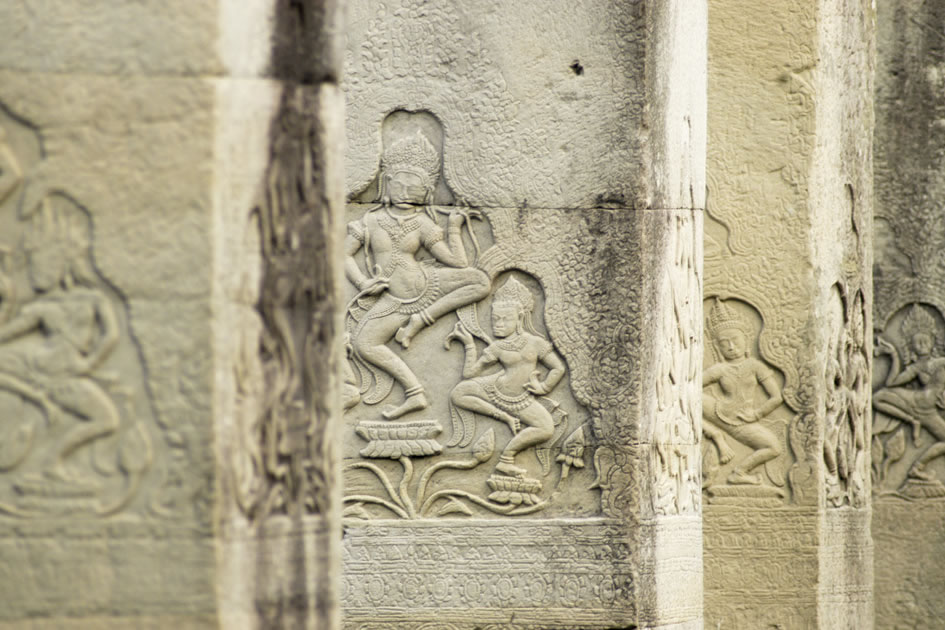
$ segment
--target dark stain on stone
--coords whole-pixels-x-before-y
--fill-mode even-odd
[[[325,82],[339,83],[341,61],[340,38],[336,36],[338,9],[337,0],[275,0],[269,74],[276,79],[309,85]]]
[[[582,64],[577,59],[569,66],[576,76],[581,76],[584,74],[584,68]]]

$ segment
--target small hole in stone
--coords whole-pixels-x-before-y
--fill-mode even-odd
[[[583,75],[584,71],[584,67],[580,64],[579,60],[575,60],[569,67],[575,74],[579,76]]]

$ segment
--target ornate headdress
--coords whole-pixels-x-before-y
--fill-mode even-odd
[[[751,331],[749,326],[735,310],[728,306],[716,297],[713,305],[709,312],[707,326],[708,332],[714,339],[721,332],[725,330],[737,330],[748,336]]]
[[[525,330],[533,334],[540,335],[533,323],[532,319],[532,315],[535,305],[535,300],[531,291],[513,276],[506,281],[502,286],[495,291],[493,302],[493,306],[498,305],[512,305],[519,306],[522,310],[521,317]]]
[[[534,297],[529,289],[512,277],[503,284],[495,293],[493,304],[508,305],[514,304],[522,307],[523,311],[530,312],[534,309]]]
[[[408,172],[416,175],[422,180],[425,187],[431,189],[436,185],[440,170],[440,157],[437,151],[425,136],[418,130],[414,135],[399,139],[393,143],[384,151],[381,161],[381,169],[390,174],[397,172]]]
[[[69,283],[74,280],[86,283],[93,282],[96,277],[90,265],[91,235],[91,227],[89,217],[67,197],[54,193],[43,198],[31,214],[30,225],[24,245],[27,250],[47,249],[61,252],[67,263],[67,273],[70,277],[64,279]]]
[[[938,337],[935,318],[924,308],[920,304],[914,304],[905,317],[901,326],[901,333],[908,344],[916,334],[923,333],[928,334],[934,341],[938,342]]]

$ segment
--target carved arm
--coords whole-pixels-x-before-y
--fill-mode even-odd
[[[458,212],[454,212],[449,215],[446,241],[439,241],[433,244],[429,249],[432,255],[441,262],[449,266],[462,268],[468,266],[468,260],[464,245],[462,241],[461,228],[465,219],[464,215]]]
[[[97,300],[96,307],[96,313],[102,327],[102,338],[99,344],[86,359],[83,371],[85,373],[91,372],[101,364],[103,360],[109,356],[116,346],[120,338],[120,332],[113,308],[105,296],[99,295]]]
[[[20,336],[37,328],[41,324],[42,319],[37,308],[33,307],[26,307],[22,312],[5,325],[0,326],[0,344]]]
[[[536,395],[544,395],[549,393],[553,390],[563,377],[565,372],[565,366],[563,361],[559,355],[555,352],[551,351],[541,359],[542,364],[546,366],[549,370],[544,381],[539,381],[537,377],[537,372],[533,374],[534,380],[525,386],[527,390]]]
[[[778,407],[784,401],[779,387],[774,376],[772,375],[762,380],[760,384],[769,397],[758,409],[757,413],[759,419],[766,417]]]

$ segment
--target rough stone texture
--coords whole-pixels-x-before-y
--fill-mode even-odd
[[[338,569],[333,441],[323,435],[331,417],[340,415],[335,371],[340,350],[339,268],[312,256],[339,261],[342,183],[337,154],[342,131],[335,4],[314,2],[108,3],[9,3],[0,10],[4,45],[0,59],[0,452],[0,627],[75,628],[333,627],[339,622],[333,577]],[[312,40],[331,45],[317,71],[295,76],[283,69],[318,54]],[[264,471],[254,467],[274,423],[281,432]],[[296,243],[315,244],[300,261],[284,253]],[[310,31],[291,30],[300,10]],[[284,350],[299,340],[306,350],[289,357]]]
[[[702,228],[704,125],[704,7],[663,0],[548,7],[501,0],[479,3],[351,2],[346,66],[347,180],[348,373],[344,387],[345,524],[343,601],[346,627],[367,630],[395,628],[522,628],[701,627],[701,504],[698,467]]]
[[[941,623],[945,610],[942,594],[945,570],[940,560],[945,549],[945,462],[941,456],[945,434],[940,397],[945,388],[941,366],[945,355],[945,285],[943,273],[945,226],[941,203],[945,196],[942,150],[945,145],[945,100],[942,95],[945,67],[945,8],[937,3],[878,2],[878,52],[876,82],[874,324],[877,340],[874,380],[874,417],[872,455],[874,481],[873,532],[876,548],[875,567],[876,627],[881,628],[934,628]]]
[[[709,10],[709,178],[706,226],[706,341],[703,413],[704,428],[706,625],[715,628],[871,628],[871,549],[869,519],[870,284],[872,12],[867,2],[814,2],[806,0],[769,4],[737,0],[711,0]]]

